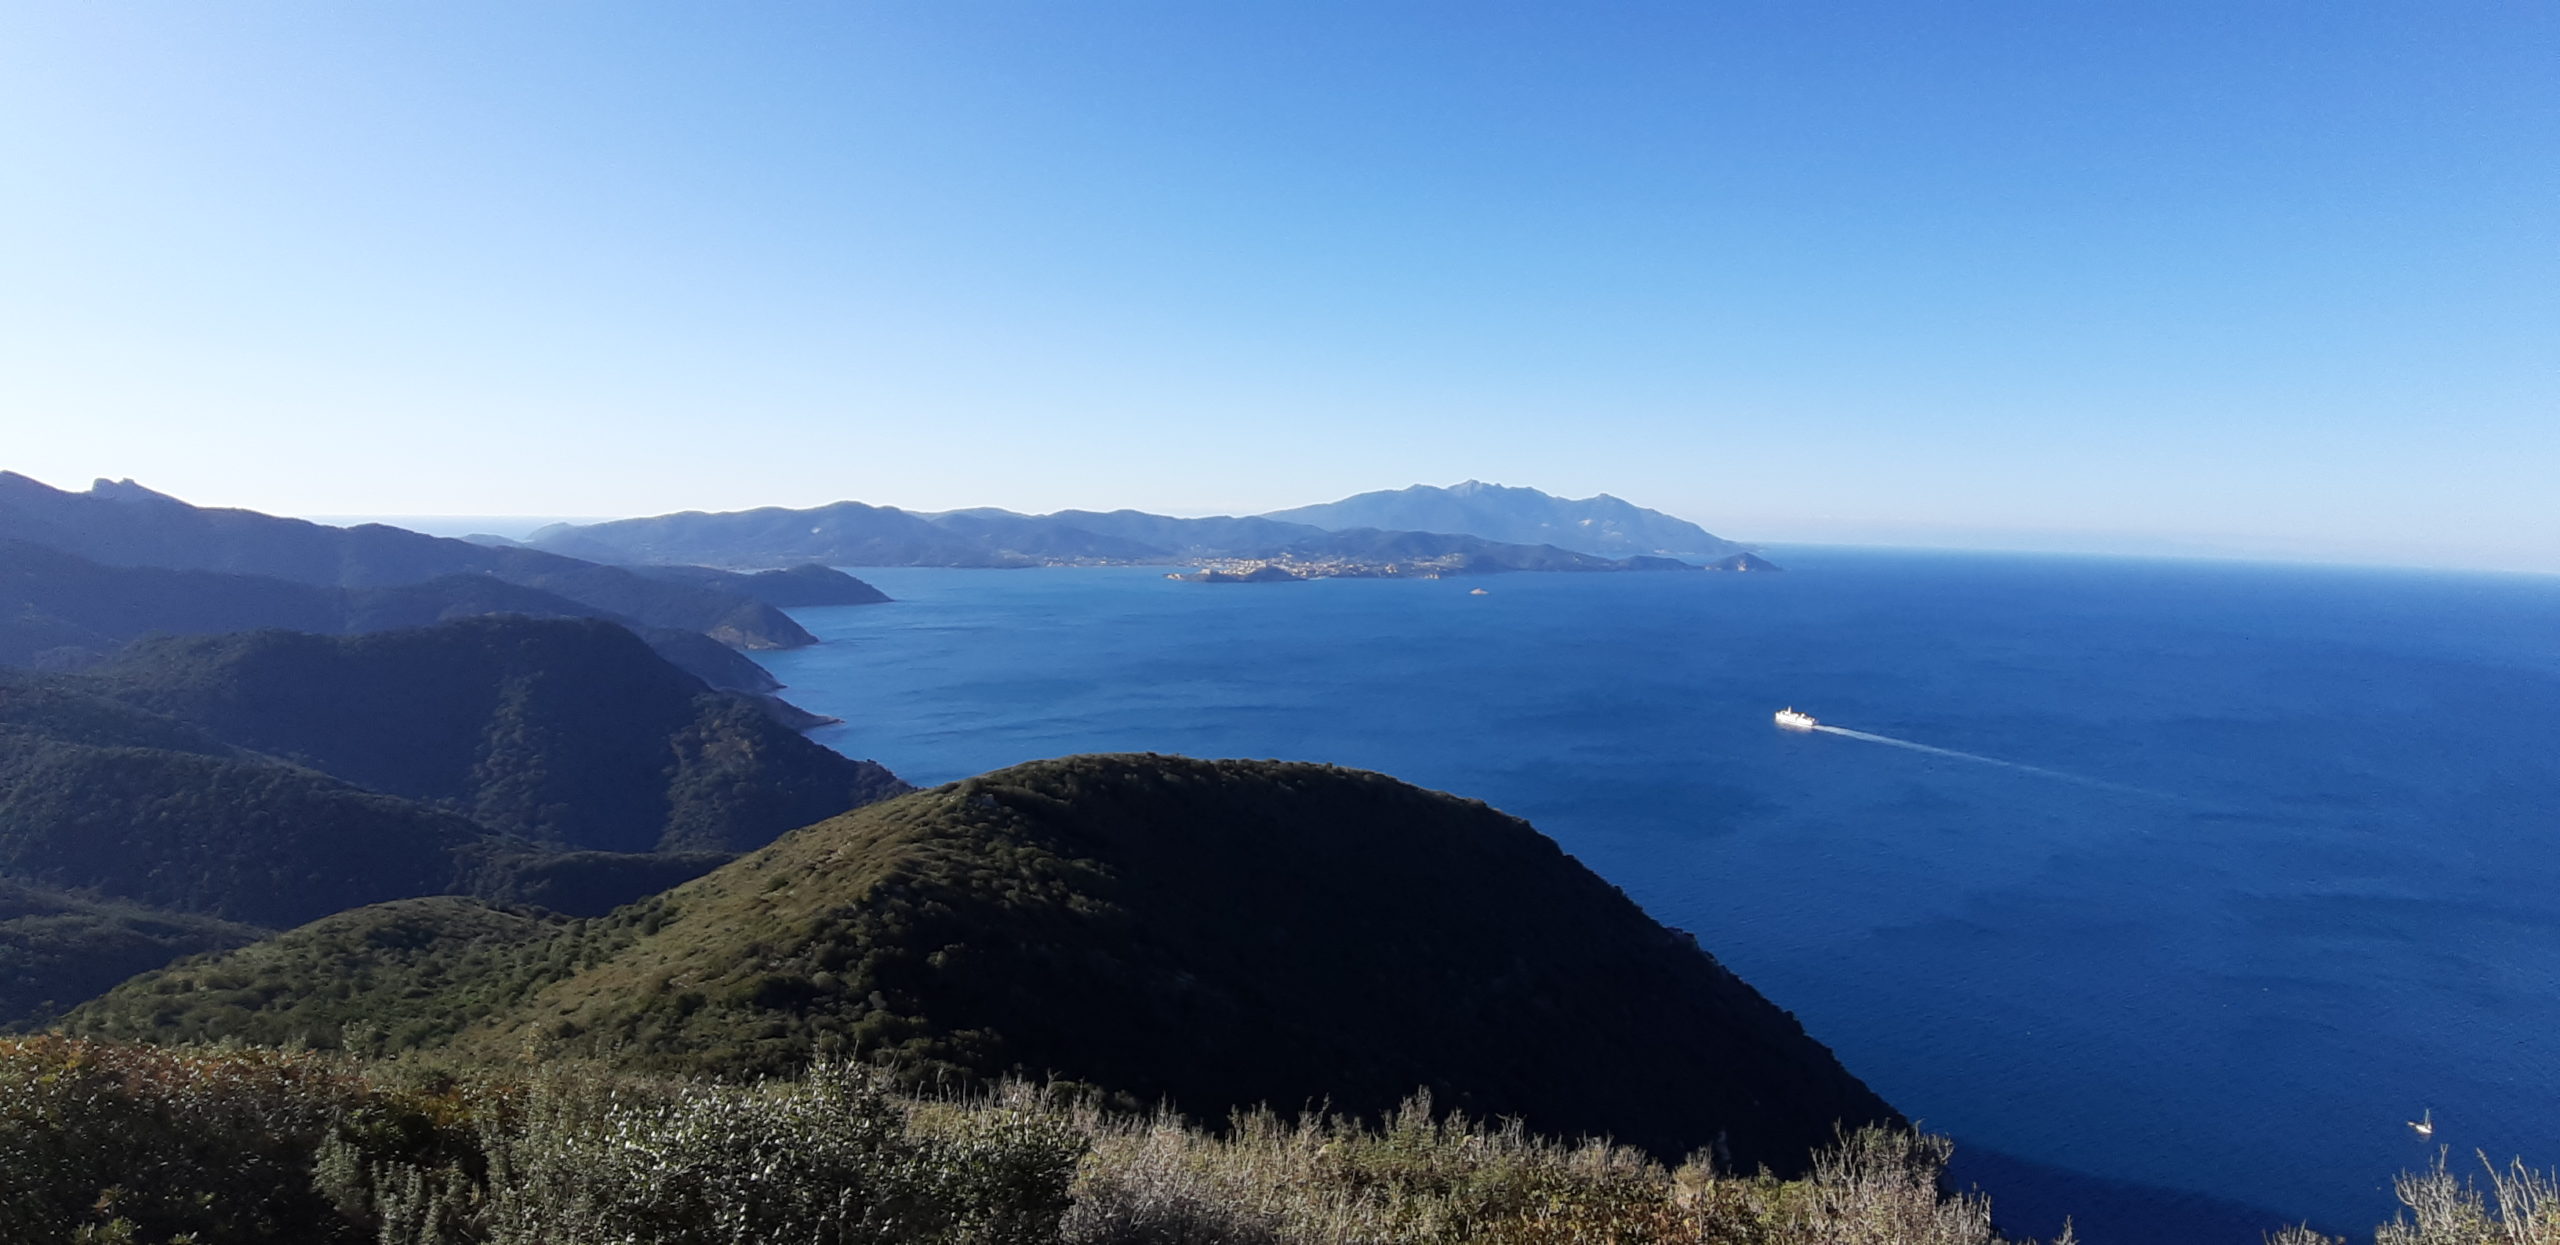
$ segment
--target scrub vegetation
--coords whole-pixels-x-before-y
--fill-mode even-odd
[[[873,805],[804,829],[687,884],[588,921],[539,918],[451,898],[380,905],[336,915],[231,954],[140,976],[64,1018],[66,1032],[126,1040],[233,1040],[514,1058],[531,1051],[662,1073],[785,1077],[818,1062],[854,1058],[894,1067],[913,1086],[975,1086],[1009,1077],[1092,1086],[1129,1111],[1169,1102],[1206,1121],[1263,1103],[1380,1118],[1418,1088],[1477,1118],[1516,1116],[1546,1135],[1608,1134],[1671,1162],[1704,1147],[1737,1165],[1799,1175],[1836,1123],[1898,1125],[1901,1119],[1783,1011],[1515,817],[1370,773],[1319,765],[1118,754],[1032,763]]]
[[[629,1073],[580,1060],[509,1066],[254,1048],[185,1048],[40,1037],[0,1041],[0,1239],[32,1245],[115,1243],[380,1242],[384,1245],[761,1245],[772,1242],[1022,1245],[1323,1245],[1481,1242],[1698,1245],[2001,1245],[1987,1199],[1941,1188],[1950,1144],[1930,1135],[1872,1127],[1837,1137],[1798,1180],[1728,1171],[1701,1154],[1675,1166],[1603,1140],[1557,1141],[1410,1101],[1377,1122],[1248,1110],[1211,1129],[1169,1115],[1115,1113],[1086,1095],[1010,1081],[956,1096],[905,1093],[878,1067],[829,1062],[795,1077],[735,1082]],[[2478,1188],[2439,1165],[2398,1182],[2407,1212],[2375,1232],[2376,1245],[2547,1245],[2558,1240],[2552,1175],[2511,1167]],[[2338,1245],[2337,1239],[2294,1228],[2270,1235],[2274,1245]]]
[[[1171,1118],[1117,1115],[1075,1096],[1008,1082],[960,1098],[899,1094],[879,1069],[828,1063],[795,1078],[732,1083],[635,1075],[572,1062],[517,1072],[262,1049],[179,1049],[43,1037],[0,1042],[0,1239],[28,1242],[384,1241],[395,1245],[821,1242],[1141,1243],[1562,1241],[1803,1242],[1855,1239],[1958,1245],[1994,1241],[1984,1202],[1936,1193],[1944,1142],[1874,1129],[1842,1140],[1799,1182],[1721,1174],[1698,1162],[1671,1170],[1638,1152],[1598,1142],[1563,1144],[1433,1111],[1417,1098],[1375,1126],[1325,1115],[1243,1114],[1215,1132]]]

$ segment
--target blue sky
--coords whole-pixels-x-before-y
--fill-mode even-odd
[[[1139,4],[663,5],[23,4],[0,14],[0,464],[63,485],[125,475],[194,500],[292,513],[616,514],[834,501],[1244,512],[1465,477],[1632,498],[1737,537],[2324,557],[2560,570],[2560,11],[2549,4]]]

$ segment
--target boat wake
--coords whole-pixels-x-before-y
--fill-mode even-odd
[[[2098,788],[2141,795],[2159,795],[2143,789],[1992,757],[1824,724],[1816,724],[1804,729],[1936,755],[1970,761]]]

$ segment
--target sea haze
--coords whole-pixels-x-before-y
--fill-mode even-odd
[[[1167,582],[1158,570],[860,570],[898,603],[794,611],[827,645],[759,656],[804,707],[847,719],[817,738],[927,785],[1035,757],[1104,749],[1317,759],[1381,770],[1525,816],[1668,923],[1690,929],[1905,1112],[1973,1147],[2109,1179],[2195,1192],[2360,1234],[2392,1211],[2389,1178],[2435,1151],[2560,1163],[2560,1156],[2560,580],[2139,561],[1789,550],[1783,575],[1515,575],[1478,579],[1219,585]],[[1771,711],[1791,703],[1843,728],[1945,752],[1772,727]],[[2431,1108],[2439,1129],[2428,1143],[2403,1124]]]

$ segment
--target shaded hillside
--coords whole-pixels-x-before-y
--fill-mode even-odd
[[[91,662],[146,632],[209,633],[272,627],[317,631],[341,631],[346,610],[341,592],[269,578],[155,568],[110,567],[45,546],[0,537],[0,666],[71,666]]]
[[[0,472],[0,536],[68,552],[101,564],[256,575],[324,587],[367,588],[412,584],[453,574],[476,573],[553,593],[649,626],[695,631],[743,648],[786,648],[814,643],[813,637],[773,606],[722,586],[653,580],[625,570],[526,548],[494,548],[372,524],[339,528],[241,510],[195,507],[130,482],[99,481],[86,493],[69,493],[11,472]]]
[[[341,634],[426,625],[451,619],[493,614],[604,619],[629,626],[663,657],[713,686],[758,693],[779,689],[780,684],[752,660],[701,632],[647,626],[600,608],[482,574],[456,574],[393,587],[352,589],[317,586],[263,576],[106,565],[44,546],[0,538],[0,664],[67,670],[95,663],[133,639],[150,633],[214,634],[265,628]]]
[[[220,744],[187,725],[61,687],[0,683],[0,1027],[89,998],[126,977],[191,952],[232,944],[344,909],[402,897],[455,891],[506,903],[538,904],[572,915],[595,915],[700,875],[730,858],[720,853],[627,854],[546,849],[413,801],[361,790],[321,774]]]
[[[1147,1103],[1166,1096],[1203,1119],[1255,1102],[1382,1112],[1419,1086],[1475,1114],[1518,1114],[1543,1131],[1608,1133],[1670,1156],[1720,1144],[1734,1162],[1797,1168],[1833,1127],[1895,1117],[1785,1014],[1516,818],[1378,775],[1304,764],[1104,755],[1025,765],[874,806],[805,830],[661,897],[548,937],[584,939],[576,955],[530,937],[494,951],[482,978],[452,976],[428,961],[349,981],[330,966],[363,950],[360,915],[129,983],[68,1022],[85,1033],[272,1036],[290,1015],[324,1006],[396,1027],[483,1016],[460,1039],[471,1050],[520,1051],[530,1042],[666,1068],[778,1072],[842,1050],[891,1059],[912,1075],[1056,1074]],[[448,904],[422,937],[471,942],[485,919]]]
[[[321,774],[265,761],[150,748],[77,744],[0,730],[0,876],[55,887],[87,889],[152,906],[271,926],[292,925],[346,907],[453,889],[461,879],[460,852],[488,833],[463,817],[360,789]]]
[[[492,838],[466,853],[458,892],[497,906],[532,906],[571,916],[602,916],[626,904],[697,878],[735,859],[735,853],[687,851],[631,853],[550,850],[517,841]]]
[[[530,534],[528,544],[569,556],[625,563],[703,563],[731,566],[819,563],[832,566],[897,566],[998,567],[1034,565],[1033,558],[1002,553],[968,534],[949,532],[916,515],[897,509],[847,501],[809,509],[764,508],[718,514],[695,511],[585,525],[556,524]]]
[[[89,680],[0,669],[0,740],[36,740],[80,746],[155,749],[227,759],[243,759],[247,755],[198,726],[108,697]]]
[[[384,900],[453,891],[591,916],[702,874],[730,858],[725,852],[624,853],[551,847],[500,832],[454,808],[369,790],[226,740],[218,729],[133,703],[151,680],[0,672],[0,1026],[83,1000],[124,977],[193,951],[241,943],[239,922],[278,928]],[[632,719],[611,697],[532,711],[555,739],[595,732],[614,737],[603,746],[637,751],[641,770],[662,762],[670,821],[699,836],[762,842],[781,830],[902,787],[875,767],[848,761],[764,720],[744,698],[702,690],[607,624],[500,621],[459,625],[459,632],[557,628],[616,636],[627,651],[613,669],[663,671],[695,711],[672,738],[626,738],[610,730]],[[202,642],[213,656],[188,678],[167,679],[158,692],[240,691],[255,706],[258,679],[311,677],[292,663],[227,662],[223,656],[261,647],[255,637]],[[480,767],[507,773],[595,764],[595,750],[548,751],[544,729],[483,737]],[[435,744],[436,728],[385,707],[369,725],[391,746]],[[411,673],[426,681],[466,687],[471,674],[434,645]],[[145,649],[182,672],[190,664],[165,641]],[[326,644],[314,637],[268,632],[268,638]]]
[[[127,900],[170,914],[192,913],[275,927],[297,924],[333,911],[399,897],[472,887],[501,895],[547,866],[522,858],[539,850],[453,814],[368,790],[231,745],[199,726],[104,696],[93,680],[0,675],[0,879]]]
[[[1547,545],[1608,558],[1650,555],[1696,560],[1716,559],[1744,551],[1742,546],[1712,535],[1698,525],[1603,494],[1584,499],[1559,498],[1533,488],[1506,487],[1470,480],[1447,488],[1425,485],[1360,494],[1334,502],[1270,512],[1267,519],[1337,530],[1358,528],[1462,534],[1509,544]]]
[[[615,851],[732,850],[759,846],[785,830],[906,789],[876,763],[849,760],[796,734],[743,696],[717,692],[660,659],[628,631],[604,622],[491,617],[343,638],[283,632],[145,640],[96,672],[97,685],[118,699],[194,723],[231,744],[294,761],[375,791],[426,801],[494,830],[546,843]]]
[[[41,1023],[59,1011],[100,994],[123,980],[188,955],[231,949],[267,936],[265,929],[0,879],[0,1027],[23,1021]]]
[[[770,605],[787,608],[888,603],[891,599],[873,585],[829,566],[809,563],[781,569],[736,573],[701,566],[651,565],[632,568],[644,577],[672,582],[688,583],[742,593]]]

